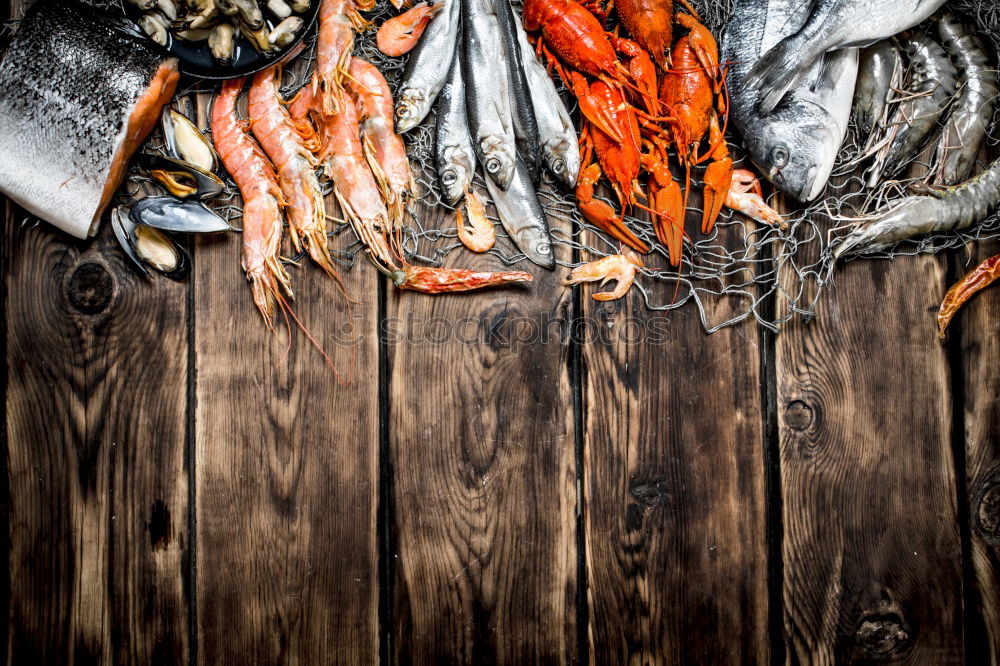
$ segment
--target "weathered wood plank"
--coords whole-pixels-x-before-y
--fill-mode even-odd
[[[293,324],[290,337],[279,315],[278,335],[269,334],[251,301],[250,288],[240,267],[241,243],[235,235],[202,240],[197,245],[195,307],[197,402],[196,427],[197,618],[198,660],[202,663],[372,663],[378,659],[377,601],[378,593],[376,533],[378,430],[377,276],[364,262],[342,276],[351,296],[362,303],[350,310],[334,282],[308,261],[292,272],[295,312],[344,374],[355,364],[354,383],[341,388],[319,353]],[[349,242],[346,235],[331,241],[336,248]],[[358,341],[349,343],[351,323]]]
[[[974,643],[969,645],[971,663],[1000,664],[1000,450],[997,445],[1000,440],[1000,338],[997,331],[1000,320],[1000,288],[994,286],[969,302],[953,324],[952,335],[960,334],[962,393],[964,407],[966,470],[966,484],[970,517],[971,554],[973,579],[968,581],[970,606],[967,610],[970,619],[982,624],[970,631]],[[1000,241],[978,244],[970,259],[969,268],[1000,251]]]
[[[389,431],[392,470],[394,566],[394,660],[404,663],[562,663],[574,660],[576,649],[575,604],[576,582],[574,444],[572,402],[567,363],[570,292],[558,286],[559,273],[518,266],[535,274],[534,284],[485,294],[432,296],[389,292],[387,332],[390,380]],[[451,255],[453,265],[499,268],[496,260],[462,251]],[[425,220],[427,228],[454,224],[434,218]]]
[[[592,300],[593,285],[582,288],[585,341],[583,345],[586,546],[592,658],[599,663],[767,663],[768,612],[763,417],[759,358],[762,335],[757,325],[747,324],[706,336],[693,305],[666,315],[648,311],[636,290],[620,301],[600,304]],[[713,321],[731,317],[730,304],[709,305]],[[670,300],[672,285],[653,285],[654,298]]]
[[[7,368],[6,423],[9,475],[10,595],[7,655],[10,663],[177,663],[187,661],[188,625],[184,581],[187,552],[187,475],[184,462],[187,359],[186,286],[163,279],[148,282],[127,265],[107,224],[94,242],[75,241],[46,225],[22,227],[26,213],[9,205],[4,234],[4,267]]]
[[[963,659],[961,554],[952,445],[952,415],[948,365],[944,347],[936,339],[933,312],[945,288],[944,259],[917,257],[892,262],[856,261],[839,267],[834,288],[826,295],[818,319],[808,324],[790,323],[777,339],[777,380],[784,532],[783,554],[786,639],[791,663],[827,663],[866,660],[906,659],[910,663],[957,663]]]

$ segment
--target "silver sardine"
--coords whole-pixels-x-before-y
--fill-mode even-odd
[[[456,58],[452,63],[448,79],[440,93],[437,106],[435,153],[438,179],[445,198],[449,204],[456,205],[471,184],[476,165],[476,158],[467,119],[465,88],[463,82],[460,61]]]
[[[532,102],[530,88],[522,61],[522,56],[517,33],[518,28],[515,19],[515,15],[510,5],[510,0],[493,0],[493,4],[498,21],[507,69],[511,112],[516,147],[518,155],[524,162],[533,180],[538,181],[541,165],[539,132]]]
[[[462,73],[465,85],[468,120],[478,161],[482,164],[487,176],[502,189],[507,189],[513,177],[516,152],[510,105],[510,96],[506,66],[496,61],[503,51],[497,19],[491,0],[461,0],[463,29]]]
[[[573,122],[556,88],[545,67],[538,59],[528,40],[519,17],[515,13],[515,21],[521,53],[521,59],[531,92],[531,100],[536,118],[543,159],[550,171],[568,187],[575,188],[580,168],[580,157],[578,139]]]
[[[441,89],[445,84],[455,52],[459,30],[461,9],[460,0],[442,0],[445,5],[438,16],[430,23],[420,40],[409,56],[396,95],[395,113],[397,133],[403,133],[419,125],[429,113]]]
[[[488,178],[485,180],[502,225],[517,246],[530,261],[546,268],[553,268],[555,264],[551,235],[548,224],[526,167],[520,159],[516,159],[512,179],[506,191],[502,190]]]

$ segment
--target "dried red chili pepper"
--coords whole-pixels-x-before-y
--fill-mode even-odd
[[[943,339],[945,334],[945,330],[956,313],[973,295],[987,287],[995,280],[1000,278],[1000,255],[996,255],[984,261],[964,276],[948,290],[941,304],[937,317],[939,337]]]
[[[401,289],[434,294],[438,293],[461,292],[520,282],[531,282],[533,278],[532,274],[521,271],[501,271],[497,272],[433,267],[407,266],[399,270],[391,271],[390,277],[395,285]]]

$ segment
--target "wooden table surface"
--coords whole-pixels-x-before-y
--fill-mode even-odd
[[[936,341],[933,311],[962,266],[1000,251],[996,242],[949,255],[851,263],[841,269],[812,323],[791,322],[777,337],[748,322],[707,337],[690,306],[668,315],[647,312],[636,294],[605,305],[558,284],[565,271],[536,270],[533,288],[439,298],[393,291],[366,265],[344,274],[358,305],[350,308],[318,270],[295,270],[296,311],[340,368],[357,368],[350,387],[342,388],[301,334],[269,336],[251,304],[235,238],[200,238],[192,245],[195,273],[187,283],[147,282],[126,265],[107,226],[94,242],[76,242],[45,226],[24,225],[25,212],[7,202],[2,247],[6,557],[8,664],[185,663],[810,663],[901,661],[918,664],[1000,663],[1000,287],[975,299],[959,317],[946,344]]]

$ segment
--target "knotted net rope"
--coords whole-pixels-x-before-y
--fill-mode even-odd
[[[817,304],[835,274],[830,247],[856,221],[908,194],[911,184],[924,180],[933,165],[919,159],[910,178],[884,183],[873,191],[865,188],[857,166],[864,147],[852,126],[826,192],[812,205],[788,207],[789,201],[776,192],[768,195],[768,203],[787,213],[782,228],[763,225],[725,208],[711,235],[694,234],[687,238],[680,267],[669,268],[666,248],[658,242],[647,216],[625,215],[630,228],[651,247],[656,259],[648,260],[635,283],[648,310],[667,311],[686,306],[697,308],[705,331],[709,333],[751,318],[774,332],[793,317],[814,318]],[[618,252],[620,244],[586,222],[578,213],[575,196],[546,175],[538,192],[542,205],[552,222],[553,242],[570,250],[556,255],[576,258],[556,262],[567,268]],[[434,170],[434,114],[405,136],[418,187],[417,198],[424,206],[450,208],[440,194]],[[940,233],[905,242],[872,258],[891,258],[941,252],[979,240],[1000,236],[1000,213],[963,232]],[[454,228],[427,229],[417,219],[407,231],[406,250],[413,258],[440,265],[450,253],[462,248]],[[997,54],[1000,44],[1000,8],[990,0],[962,0],[948,4],[954,13],[977,28]],[[377,51],[372,30],[358,37],[355,54],[378,66],[394,90],[405,65],[405,58],[390,58]],[[734,10],[732,0],[699,0],[695,3],[704,24],[719,36]],[[503,234],[498,225],[498,245],[491,253],[503,264],[510,265],[528,261]],[[701,218],[700,197],[702,169],[695,169],[688,212],[688,227]],[[370,16],[376,26],[397,12],[383,0]],[[718,322],[707,313],[721,311],[708,306],[724,300],[732,316]],[[736,144],[729,145],[737,168],[752,168]],[[1000,143],[994,121],[987,140],[991,147]],[[568,107],[575,113],[574,99],[560,88]],[[486,201],[489,196],[477,174],[477,188]],[[653,288],[657,282],[669,284],[669,288]]]

